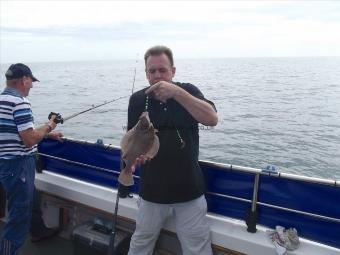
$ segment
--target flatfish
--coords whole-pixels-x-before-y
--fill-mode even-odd
[[[136,160],[138,156],[144,155],[151,159],[157,154],[159,147],[159,140],[156,134],[157,130],[155,129],[150,121],[149,115],[147,111],[146,111],[141,114],[136,125],[125,134],[120,143],[121,147],[121,154],[122,158],[126,165],[119,175],[118,181],[122,184],[126,186],[130,186],[134,184],[134,182],[131,169],[134,165]]]

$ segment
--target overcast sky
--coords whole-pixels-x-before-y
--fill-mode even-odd
[[[340,1],[216,1],[60,1],[18,1],[0,0],[0,37],[0,63],[19,62],[88,60],[135,59],[137,55],[142,55],[148,47],[158,44],[163,44],[172,48],[177,58],[240,57],[301,56],[340,56]]]

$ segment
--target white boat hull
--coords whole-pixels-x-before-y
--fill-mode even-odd
[[[43,173],[36,175],[36,188],[47,194],[95,209],[106,213],[113,214],[115,201],[116,200],[117,190],[93,184],[68,177],[47,171],[43,171]],[[219,215],[208,213],[207,216],[211,227],[212,241],[217,254],[229,254],[222,252],[223,248],[237,252],[252,255],[276,255],[275,247],[269,239],[266,233],[267,227],[257,226],[257,231],[255,234],[247,232],[247,225],[243,221]],[[287,253],[293,255],[340,255],[340,249],[338,249],[315,242],[300,238],[301,245],[297,250]],[[138,212],[138,208],[137,204],[138,198],[135,194],[133,198],[120,199],[118,214],[121,217],[134,221]],[[164,227],[165,230],[176,233],[173,221],[169,219]]]

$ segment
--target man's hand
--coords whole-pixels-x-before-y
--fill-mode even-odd
[[[61,132],[57,131],[53,132],[51,132],[47,134],[47,137],[52,139],[57,140],[60,142],[63,142],[63,134]]]
[[[57,124],[55,121],[56,115],[51,115],[50,119],[49,120],[49,121],[45,124],[49,126],[51,130],[49,131],[51,131],[56,128]]]
[[[178,93],[181,88],[171,83],[164,81],[159,81],[148,88],[145,92],[146,94],[150,94],[153,93],[155,99],[156,99],[164,103],[169,99],[174,98],[177,92]]]
[[[143,155],[140,155],[135,161],[131,168],[132,173],[136,172],[135,171],[136,166],[139,166],[146,163],[147,161],[151,160],[151,158],[147,156]]]
[[[48,117],[49,120],[51,120],[51,119],[57,124],[61,123],[62,125],[64,121],[60,113],[51,112]]]

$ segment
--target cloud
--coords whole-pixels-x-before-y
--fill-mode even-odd
[[[171,36],[178,38],[185,36],[194,37],[201,37],[202,33],[206,33],[211,29],[210,25],[204,25],[200,26],[200,30],[196,30],[197,26],[194,24],[182,24],[178,22],[169,23],[167,22],[161,22],[155,23],[148,21],[142,24],[137,22],[128,22],[109,25],[99,25],[95,26],[93,25],[87,26],[83,25],[79,26],[56,26],[36,28],[2,28],[2,32],[7,36],[14,34],[25,34],[34,37],[36,36],[41,37],[48,37],[50,36],[55,37],[74,38],[92,40],[96,41],[97,40],[137,40],[143,38],[159,38]]]
[[[34,61],[59,60],[107,59],[114,58],[135,58],[136,52],[142,54],[146,48],[156,44],[164,44],[174,47],[179,57],[185,58],[216,57],[293,56],[340,55],[340,37],[338,33],[340,25],[340,3],[330,2],[243,1],[239,2],[228,1],[85,1],[2,1],[0,24],[1,33],[0,62],[12,62],[19,57]]]

